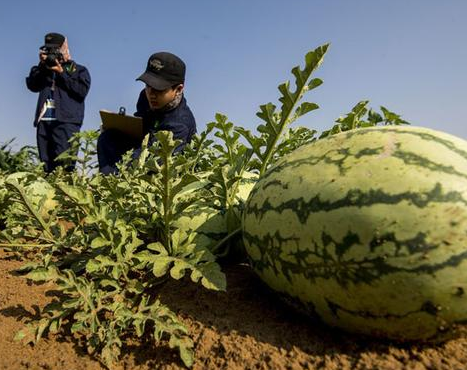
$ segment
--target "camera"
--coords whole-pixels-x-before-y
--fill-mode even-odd
[[[60,64],[63,60],[63,56],[59,49],[60,48],[49,48],[45,47],[41,49],[41,52],[46,55],[46,60],[45,58],[44,62],[47,67],[52,67],[56,66],[56,62],[57,60]]]

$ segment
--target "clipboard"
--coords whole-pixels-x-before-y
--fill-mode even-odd
[[[139,139],[143,139],[143,123],[141,117],[130,116],[120,113],[116,113],[105,110],[101,110],[99,111],[102,123],[102,130],[110,129],[114,129],[119,131],[134,138]]]

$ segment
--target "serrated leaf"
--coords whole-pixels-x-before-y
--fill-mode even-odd
[[[401,116],[395,113],[390,111],[386,108],[384,106],[380,106],[382,112],[383,112],[385,124],[388,125],[394,125],[409,124],[409,123],[401,118]]]
[[[304,102],[296,109],[295,114],[296,118],[297,118],[310,112],[311,111],[318,109],[319,107],[317,104],[308,102]]]
[[[323,82],[321,79],[317,78],[313,78],[308,85],[308,90],[311,90],[316,88],[320,86]]]
[[[271,103],[260,106],[260,110],[257,114],[258,117],[265,121],[265,124],[258,126],[257,129],[264,137],[263,143],[256,142],[247,136],[243,136],[253,145],[252,149],[261,162],[260,175],[262,175],[270,164],[276,152],[276,146],[287,126],[300,116],[316,108],[313,103],[303,104],[295,110],[295,107],[307,91],[318,86],[323,82],[319,79],[313,79],[308,82],[312,73],[319,67],[322,62],[329,45],[326,44],[308,53],[305,57],[305,66],[302,71],[299,66],[292,68],[292,73],[295,78],[296,89],[291,92],[289,80],[279,86],[278,88],[281,94],[279,100],[282,104],[279,112],[275,112],[275,106]],[[247,133],[244,131],[239,131],[243,135]],[[264,149],[259,148],[264,146]]]
[[[185,270],[190,268],[191,267],[189,264],[182,260],[174,260],[174,264],[172,268],[170,269],[170,273],[171,277],[177,280],[181,279],[185,274]]]

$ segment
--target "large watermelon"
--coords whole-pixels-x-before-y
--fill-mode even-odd
[[[391,126],[350,131],[303,146],[280,161],[256,184],[247,202],[243,223],[245,245],[255,271],[269,286],[298,302],[310,312],[329,324],[354,332],[401,340],[441,338],[456,324],[467,322],[467,142],[453,136],[425,128]]]

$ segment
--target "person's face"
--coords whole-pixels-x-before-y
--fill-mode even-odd
[[[178,93],[182,92],[183,88],[183,83],[178,85],[164,90],[157,90],[147,85],[146,84],[145,92],[151,109],[160,109],[169,103],[174,100]]]

